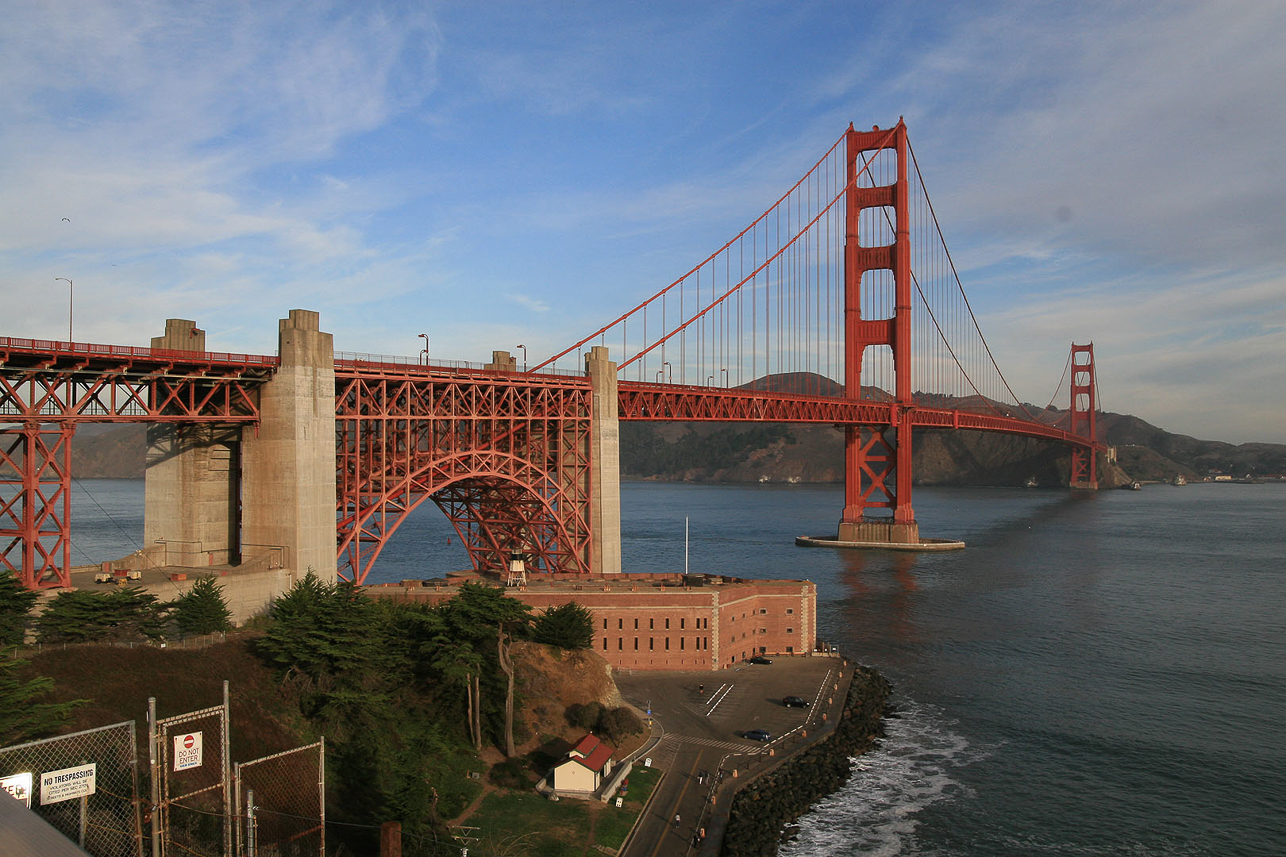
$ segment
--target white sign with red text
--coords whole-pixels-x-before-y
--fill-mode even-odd
[[[0,778],[0,790],[6,791],[16,799],[24,802],[27,807],[31,808],[32,797],[33,775],[30,771]]]
[[[173,771],[179,771],[201,767],[202,763],[202,732],[195,732],[175,736],[173,740],[174,744],[174,760]]]

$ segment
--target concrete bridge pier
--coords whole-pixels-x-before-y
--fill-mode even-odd
[[[320,332],[317,312],[293,309],[279,324],[280,367],[273,377],[258,388],[260,423],[256,426],[153,424],[148,429],[144,532],[147,551],[159,565],[198,568],[263,560],[263,567],[303,573],[311,569],[324,581],[336,581],[336,457],[334,360],[332,335]],[[168,319],[165,335],[152,339],[152,348],[204,352],[205,336],[191,320]]]
[[[248,554],[281,551],[283,566],[301,574],[311,570],[324,582],[337,581],[335,372],[332,334],[320,332],[318,312],[296,309],[279,322],[279,370],[260,390],[260,424],[245,429],[242,445],[242,543]]]
[[[592,531],[590,570],[604,574],[618,574],[622,572],[620,519],[619,410],[617,364],[608,359],[609,349],[596,345],[585,358],[592,394],[592,408],[590,438],[590,519]]]
[[[145,479],[144,532],[145,550],[161,565],[198,568],[215,565],[237,564],[240,560],[240,533],[238,516],[240,427],[203,424],[153,423],[148,426]],[[164,335],[151,339],[151,348],[201,353],[206,350],[205,332],[188,319],[167,319]]]

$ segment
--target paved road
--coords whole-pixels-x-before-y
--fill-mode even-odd
[[[825,657],[776,658],[771,665],[744,665],[717,672],[651,673],[617,674],[616,681],[626,699],[644,711],[650,708],[663,737],[649,753],[653,765],[666,772],[622,857],[655,857],[696,854],[716,854],[725,820],[717,810],[726,811],[731,792],[748,766],[759,771],[789,748],[798,748],[804,730],[812,738],[819,734],[823,713],[827,713],[826,728],[832,726],[842,705],[835,692],[843,661]],[[745,730],[766,729],[774,739],[766,744],[741,737]],[[787,695],[797,695],[811,702],[808,709],[786,708],[780,700]],[[696,844],[702,827],[707,835],[700,848]]]

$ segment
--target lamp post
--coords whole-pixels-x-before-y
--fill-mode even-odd
[[[672,383],[672,366],[669,361],[665,361],[662,365],[666,372],[666,377],[667,383]]]
[[[423,365],[428,365],[429,351],[429,335],[425,333],[421,333],[417,335],[424,340],[424,347],[420,353]]]
[[[74,287],[72,279],[64,277],[54,277],[55,281],[66,281],[69,285],[69,327],[68,342],[72,341],[73,336],[72,332],[73,328],[73,309]]]
[[[527,348],[524,344],[520,344],[515,347],[521,349],[523,353],[523,371],[526,372],[527,370]]]
[[[723,374],[723,385],[725,388],[729,386],[729,370],[726,368],[722,368],[721,371]]]

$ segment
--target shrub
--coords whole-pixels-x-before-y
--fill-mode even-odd
[[[78,590],[63,592],[56,596],[37,621],[41,642],[112,642],[163,638],[167,606],[158,605],[156,596],[136,587],[123,587],[104,592]]]
[[[172,603],[174,619],[179,633],[185,635],[207,634],[231,630],[233,626],[231,619],[231,612],[223,595],[223,587],[216,584],[213,576],[205,575],[196,580],[189,591]]]
[[[619,707],[603,712],[599,720],[599,731],[611,742],[618,745],[629,736],[643,731],[645,727],[642,721],[633,710],[626,707]]]
[[[591,701],[583,704],[574,704],[567,709],[566,716],[570,725],[589,731],[593,731],[597,729],[604,710],[603,706],[597,701]]]

